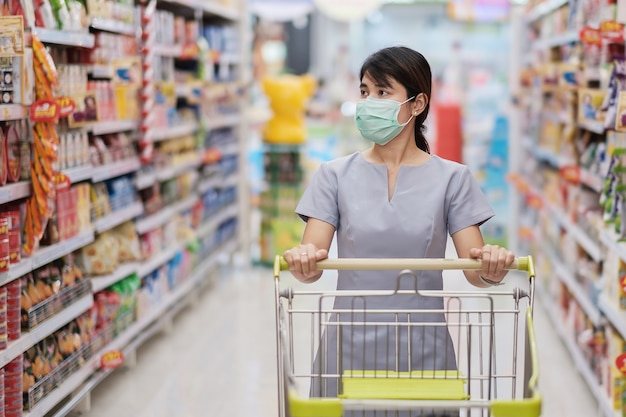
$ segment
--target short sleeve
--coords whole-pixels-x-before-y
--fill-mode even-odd
[[[297,206],[295,211],[305,222],[310,218],[314,218],[328,223],[337,228],[339,219],[338,203],[337,196],[337,177],[329,168],[327,163],[323,163],[318,170],[314,173]]]
[[[489,204],[485,195],[477,182],[467,167],[463,166],[461,171],[457,174],[457,181],[452,183],[449,189],[448,220],[448,228],[450,235],[465,228],[475,225],[481,225],[495,215],[495,213]]]

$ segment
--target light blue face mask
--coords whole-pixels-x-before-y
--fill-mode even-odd
[[[398,123],[397,119],[401,106],[415,97],[411,97],[403,102],[399,102],[391,99],[379,99],[370,97],[361,100],[357,103],[355,115],[356,126],[364,138],[380,145],[385,145],[395,138],[412,119],[413,115],[403,124]]]

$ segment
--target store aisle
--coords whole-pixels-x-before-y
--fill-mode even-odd
[[[270,268],[233,268],[223,267],[217,284],[202,295],[199,304],[182,312],[175,322],[175,329],[169,334],[162,334],[146,344],[138,353],[138,365],[134,369],[118,371],[97,388],[93,395],[92,411],[81,415],[88,417],[197,417],[205,416],[258,417],[275,417],[277,413],[275,379],[273,291]],[[535,316],[540,352],[541,374],[541,387],[544,398],[544,416],[590,417],[600,415],[586,387],[573,369],[567,353],[552,329],[539,304]],[[332,278],[322,285],[332,285]]]

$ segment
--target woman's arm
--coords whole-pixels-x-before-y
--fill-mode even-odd
[[[335,231],[335,227],[329,223],[313,218],[309,218],[306,224],[302,239],[301,244],[284,252],[283,256],[289,265],[289,270],[295,278],[304,283],[309,283],[317,281],[321,276],[323,271],[316,269],[316,262],[327,258]]]
[[[459,231],[453,234],[452,238],[459,258],[463,258],[482,259],[484,268],[480,271],[463,271],[467,279],[472,285],[479,287],[488,287],[492,285],[484,280],[498,283],[503,280],[508,271],[504,269],[512,263],[515,257],[513,253],[507,249],[494,245],[485,245],[481,232],[478,226],[470,226]]]

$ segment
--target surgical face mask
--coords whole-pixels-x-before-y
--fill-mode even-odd
[[[361,100],[357,103],[355,117],[356,125],[363,137],[368,140],[380,145],[385,145],[398,135],[411,120],[413,115],[403,124],[398,123],[397,119],[401,106],[415,97],[411,97],[403,102],[399,102],[391,99],[380,99],[369,97]]]

